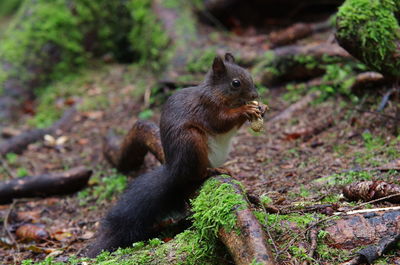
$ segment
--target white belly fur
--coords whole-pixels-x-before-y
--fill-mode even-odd
[[[210,163],[213,168],[221,166],[226,160],[231,148],[231,140],[238,130],[239,129],[235,128],[230,131],[224,134],[220,134],[213,136],[209,136],[208,139],[208,145],[209,149],[208,158],[210,162]]]

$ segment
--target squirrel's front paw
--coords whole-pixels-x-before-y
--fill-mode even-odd
[[[252,104],[249,104],[242,106],[243,110],[243,114],[246,118],[247,120],[251,121],[255,120],[259,118],[261,118],[262,113],[260,109],[257,105]]]

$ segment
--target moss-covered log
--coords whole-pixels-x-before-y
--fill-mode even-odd
[[[6,31],[0,44],[0,94],[9,97],[1,99],[0,106],[0,111],[5,108],[9,110],[20,101],[34,96],[34,89],[57,77],[61,77],[67,73],[74,71],[78,67],[86,62],[89,58],[107,53],[113,53],[115,57],[123,57],[127,53],[121,54],[120,51],[128,51],[128,43],[126,34],[131,28],[131,16],[124,0],[115,1],[65,0],[46,1],[42,0],[25,0],[14,19]]]
[[[400,28],[399,24],[400,12],[400,2],[393,0],[347,0],[340,8],[337,17],[337,32],[336,36],[341,46],[342,46],[354,56],[373,69],[377,71],[392,77],[400,77],[400,61],[398,58],[400,54]]]
[[[199,196],[192,201],[193,211],[193,227],[179,234],[172,240],[166,243],[156,239],[150,240],[148,244],[141,242],[134,244],[133,248],[119,250],[111,254],[107,252],[99,255],[96,259],[98,264],[216,264],[232,264],[232,260],[219,240],[220,237],[232,255],[235,264],[274,264],[271,254],[267,247],[267,241],[259,223],[253,215],[240,183],[227,176],[218,176],[207,181],[200,190]]]

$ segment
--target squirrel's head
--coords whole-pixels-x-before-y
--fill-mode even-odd
[[[252,78],[248,71],[236,64],[233,55],[229,53],[225,53],[224,59],[219,56],[215,57],[212,68],[208,74],[207,80],[210,86],[210,89],[213,89],[215,93],[218,93],[221,99],[231,106],[238,106],[243,105],[250,101],[257,99],[259,95],[255,86]]]

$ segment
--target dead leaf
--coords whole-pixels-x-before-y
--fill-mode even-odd
[[[69,241],[73,236],[72,234],[68,232],[58,231],[54,233],[53,233],[52,237],[58,241],[63,242]]]
[[[79,239],[86,240],[90,239],[94,237],[94,233],[90,231],[86,231],[84,234],[79,237]]]
[[[28,240],[41,241],[49,238],[49,233],[42,227],[38,225],[30,224],[26,224],[21,226],[16,230],[16,233],[17,237],[23,240]]]
[[[52,249],[50,253],[46,256],[46,258],[59,256],[60,255],[64,253],[64,251],[60,250]]]
[[[67,136],[61,136],[57,138],[56,138],[51,135],[47,134],[44,136],[45,144],[48,146],[54,147],[57,146],[61,146],[65,144],[67,142],[68,138]]]
[[[279,166],[283,169],[290,169],[294,168],[294,165],[292,164],[287,164]]]
[[[92,111],[84,113],[85,116],[90,119],[93,120],[101,119],[103,117],[104,113],[103,111]]]
[[[89,143],[89,140],[86,138],[82,138],[78,140],[78,143],[81,145],[85,145]]]
[[[16,218],[18,221],[29,222],[37,223],[40,218],[41,212],[40,210],[36,210],[32,211],[18,212]]]

